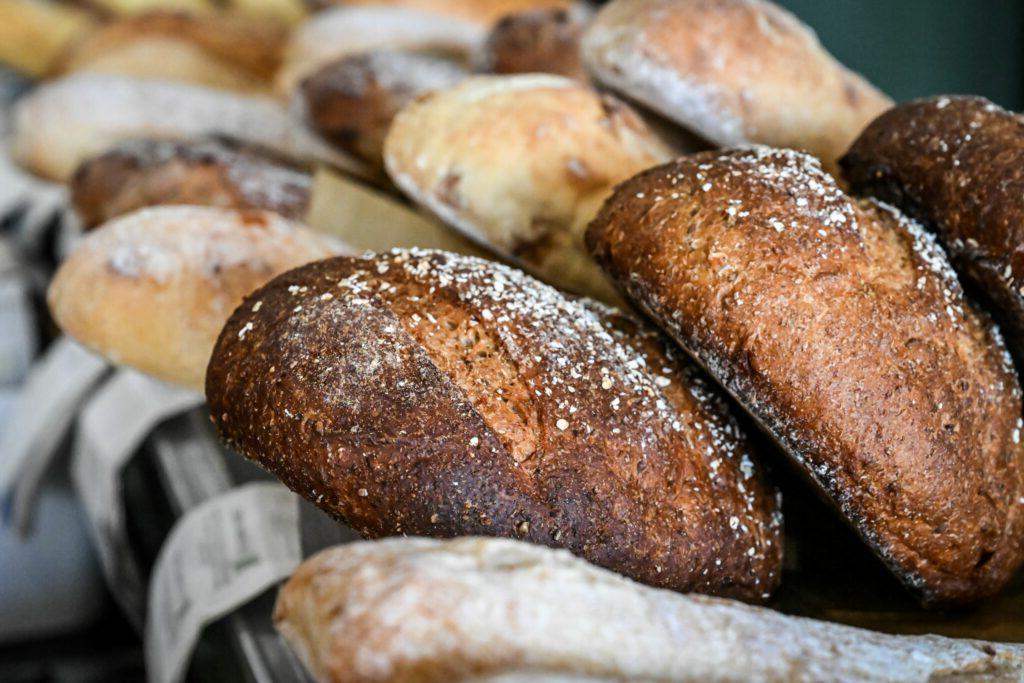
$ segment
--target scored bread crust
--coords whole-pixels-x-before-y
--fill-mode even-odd
[[[466,538],[453,540],[397,539],[341,545],[324,551],[303,562],[280,591],[274,614],[275,624],[320,683],[449,683],[534,681],[599,682],[645,681],[688,683],[761,681],[782,683],[989,680],[1019,680],[1024,674],[1024,646],[925,636],[890,636],[832,623],[782,615],[770,610],[703,596],[678,594],[639,585],[562,552],[501,539]]]
[[[739,400],[820,487],[897,576],[931,603],[965,603],[997,592],[1021,564],[1024,545],[1024,452],[1020,443],[1021,391],[997,329],[967,301],[942,251],[920,227],[883,204],[849,199],[811,157],[795,152],[759,148],[696,154],[639,175],[620,186],[587,232],[592,251],[630,298],[645,310]]]
[[[201,391],[209,354],[226,319],[246,294],[281,272],[304,263],[337,254],[342,249],[332,241],[269,212],[232,210],[203,207],[174,206],[149,208],[118,218],[88,233],[58,269],[48,291],[49,308],[57,325],[68,335],[117,364],[130,366],[163,380]]]
[[[70,181],[72,202],[84,229],[88,230],[117,216],[149,206],[171,204],[212,206],[224,208],[270,210],[288,219],[303,220],[309,207],[312,179],[309,173],[269,150],[221,139],[173,140],[143,139],[128,141],[80,165]]]
[[[586,225],[615,184],[635,173],[671,157],[671,152],[628,106],[585,85],[560,76],[545,74],[470,77],[453,88],[430,93],[405,108],[395,119],[385,142],[385,165],[393,182],[415,201],[478,243],[518,262],[550,282],[574,292],[614,301],[615,293],[585,251],[582,238]]]
[[[653,585],[761,600],[777,585],[781,559],[779,506],[749,457],[745,440],[721,403],[689,366],[672,359],[660,338],[638,328],[637,322],[597,304],[572,300],[516,270],[476,258],[431,251],[395,252],[367,258],[339,258],[308,265],[279,277],[250,296],[232,316],[219,339],[207,372],[207,396],[215,425],[231,447],[270,470],[288,486],[369,538],[402,534],[450,537],[468,534],[515,537],[570,550],[594,562]]]
[[[812,30],[787,11],[765,0],[613,0],[598,13],[583,35],[582,52],[586,68],[597,81],[649,107],[716,144],[726,146],[754,143],[805,150],[819,157],[830,169],[865,125],[893,102],[861,77],[845,68],[821,46]]]
[[[1024,119],[980,97],[935,97],[899,105],[880,116],[866,128],[841,161],[844,174],[854,192],[869,194],[896,205],[934,230],[960,272],[991,304],[1020,367],[1024,367],[1024,251],[1019,248],[1024,242]]]
[[[495,24],[475,60],[482,71],[498,74],[531,73],[552,73],[583,81],[587,80],[580,53],[580,42],[585,22],[584,18],[564,9],[547,7],[504,17]]]

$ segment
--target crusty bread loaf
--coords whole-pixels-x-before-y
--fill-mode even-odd
[[[612,0],[599,12],[586,31],[582,45],[584,64],[598,82],[650,107],[719,146],[752,142],[810,151],[831,168],[859,132],[872,118],[891,105],[891,100],[858,75],[846,69],[822,48],[813,32],[789,12],[765,0]]]
[[[116,363],[133,367],[163,380],[202,390],[204,373],[212,347],[226,319],[246,294],[281,272],[310,261],[337,254],[340,248],[330,240],[268,212],[176,206],[145,209],[115,220],[89,233],[60,267],[51,284],[48,297],[50,310],[57,324],[68,335]]]
[[[614,292],[584,249],[582,236],[586,226],[616,183],[671,156],[671,152],[629,107],[580,83],[556,75],[476,76],[449,90],[432,92],[409,106],[396,117],[385,143],[385,164],[392,181],[411,198],[466,235],[506,257],[514,258],[545,279],[575,292],[613,301]]]
[[[178,139],[217,134],[270,148],[292,159],[325,163],[354,174],[365,175],[369,172],[363,165],[317,138],[274,101],[180,83],[80,73],[41,86],[18,102],[15,109],[12,154],[17,162],[39,176],[65,182],[81,162],[125,140],[143,137]]]
[[[960,272],[992,306],[1020,368],[1024,368],[1024,241],[1024,119],[979,97],[938,97],[899,105],[877,118],[861,135],[841,161],[845,175],[855,192],[870,194],[896,205],[934,230]]]
[[[381,5],[406,8],[459,18],[484,28],[488,29],[502,17],[530,10],[554,7],[567,10],[577,4],[574,0],[332,0],[337,4],[349,6],[368,6]]]
[[[171,204],[211,206],[224,208],[269,210],[290,219],[303,221],[309,208],[312,179],[308,172],[268,150],[221,139],[177,140],[146,139],[127,141],[100,155],[87,160],[78,168],[70,182],[72,202],[83,227],[88,230],[117,216],[150,206]]]
[[[848,199],[812,157],[795,152],[757,148],[694,155],[642,174],[619,186],[587,233],[594,254],[628,295],[710,371],[809,474],[896,575],[931,603],[964,603],[998,592],[1024,559],[1024,460],[1020,389],[997,329],[966,300],[943,252],[921,228],[888,206]]]
[[[49,73],[62,54],[83,35],[94,29],[97,20],[95,16],[79,7],[61,3],[43,3],[36,0],[6,0],[0,3],[0,63],[8,66],[31,77],[41,77]]]
[[[278,89],[282,94],[290,95],[301,81],[321,67],[343,57],[376,49],[416,51],[438,55],[467,63],[486,35],[480,27],[459,19],[401,7],[372,6],[368,7],[339,7],[317,13],[294,31],[286,51],[285,62],[277,78]]]
[[[215,426],[234,449],[270,470],[291,488],[369,538],[403,534],[449,537],[469,534],[516,537],[568,550],[648,584],[760,600],[777,585],[781,554],[777,502],[749,459],[746,443],[721,402],[688,367],[671,357],[660,339],[630,319],[598,304],[569,299],[521,272],[484,260],[439,251],[397,251],[368,258],[339,258],[307,265],[277,278],[247,298],[223,329],[207,371],[207,396]]]
[[[328,140],[379,169],[383,168],[383,148],[385,137],[396,114],[417,96],[429,91],[454,85],[469,75],[463,61],[444,56],[398,50],[373,50],[368,52],[350,55],[321,68],[303,81],[300,88],[301,107],[312,127]]]
[[[468,538],[449,541],[402,539],[347,544],[326,550],[304,562],[280,591],[274,616],[276,625],[321,683],[449,683],[530,681],[702,683],[713,682],[835,683],[954,681],[1009,681],[1024,678],[1024,646],[925,636],[889,636],[840,625],[787,616],[770,610],[702,596],[676,594],[639,585],[561,552],[507,540]]]
[[[580,53],[580,41],[584,25],[583,17],[564,9],[552,7],[532,10],[504,17],[494,26],[475,61],[482,71],[499,74],[530,73],[552,73],[583,81],[587,80]]]

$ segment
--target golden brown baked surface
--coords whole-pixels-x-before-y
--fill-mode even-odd
[[[287,269],[340,252],[335,242],[275,215],[259,211],[237,211],[205,207],[175,206],[144,209],[112,221],[90,232],[60,266],[49,288],[48,304],[55,321],[65,333],[114,362],[136,368],[160,379],[200,390],[210,352],[226,319],[246,294]]]
[[[248,297],[223,329],[207,371],[207,396],[215,425],[231,446],[270,470],[291,488],[369,538],[404,534],[449,537],[465,535],[508,536],[568,549],[600,565],[652,585],[761,600],[776,586],[781,563],[780,519],[773,491],[762,482],[741,434],[720,401],[689,366],[672,359],[660,338],[610,309],[570,299],[519,271],[480,259],[433,251],[397,251],[368,258],[339,258],[308,265],[281,276]]]
[[[928,602],[963,603],[997,592],[1021,563],[1024,543],[1024,455],[1021,444],[1021,392],[997,329],[966,300],[944,255],[920,226],[876,202],[850,200],[811,157],[794,152],[758,148],[692,155],[639,175],[620,186],[588,230],[588,241],[595,255],[624,290],[748,409],[825,492],[889,567]]]
[[[373,50],[344,57],[319,69],[301,83],[300,90],[303,108],[312,127],[331,142],[378,168],[383,168],[383,148],[386,135],[396,114],[416,97],[430,91],[455,85],[469,74],[464,62],[440,55],[398,50]]]
[[[813,32],[789,12],[765,0],[612,0],[598,13],[585,32],[582,47],[585,65],[598,82],[640,102],[723,147],[753,142],[808,151],[832,167],[861,129],[892,102],[860,76],[846,69],[822,48]]]
[[[380,5],[409,8],[458,18],[488,28],[501,18],[513,14],[535,9],[555,7],[562,9],[570,9],[575,3],[571,0],[333,0],[336,4],[349,6]]]
[[[270,151],[225,140],[210,138],[180,141],[145,139],[128,141],[80,165],[70,182],[73,205],[85,229],[90,229],[115,217],[148,206],[172,204],[212,206],[224,208],[269,210],[293,220],[302,220],[308,211],[312,181],[310,174]]]
[[[528,73],[552,73],[583,81],[587,80],[580,53],[580,41],[585,22],[566,9],[554,8],[542,8],[506,16],[496,23],[484,45],[478,60],[483,71],[499,74]]]
[[[855,192],[869,194],[894,204],[935,230],[960,273],[991,303],[1019,365],[1024,366],[1024,226],[1024,119],[979,97],[937,97],[899,105],[880,116],[858,138],[841,162],[845,176]]]

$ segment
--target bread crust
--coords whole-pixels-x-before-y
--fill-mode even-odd
[[[225,320],[246,294],[281,272],[304,263],[340,253],[338,244],[273,214],[260,211],[237,211],[205,207],[174,206],[144,209],[115,220],[87,234],[55,274],[48,293],[49,308],[57,325],[68,335],[117,364],[130,366],[163,380],[202,391],[206,362]]]
[[[514,537],[568,549],[596,563],[652,585],[761,600],[776,586],[781,558],[780,519],[772,489],[761,480],[736,423],[690,367],[669,356],[659,337],[639,329],[636,322],[605,307],[574,301],[518,271],[483,260],[439,251],[397,251],[368,258],[339,258],[305,266],[278,278],[249,297],[230,319],[218,341],[207,374],[207,396],[215,425],[232,447],[277,475],[286,485],[368,537],[407,535],[451,537],[469,534]]]
[[[552,75],[476,76],[450,89],[431,93],[405,108],[396,118],[385,141],[385,164],[390,177],[408,196],[475,241],[523,265],[546,280],[574,292],[614,301],[614,292],[585,251],[582,236],[586,226],[615,184],[643,169],[670,158],[671,152],[630,108],[619,101],[578,82]]]
[[[477,60],[483,71],[498,74],[533,73],[552,73],[583,81],[587,80],[580,53],[580,42],[585,23],[581,18],[564,9],[549,7],[506,16],[496,23],[489,35]]]
[[[712,373],[780,443],[900,579],[930,603],[965,603],[996,593],[1022,562],[1024,535],[1024,455],[1020,441],[1021,392],[997,329],[965,299],[944,254],[922,228],[886,205],[849,199],[811,157],[793,152],[758,148],[692,155],[639,175],[619,187],[588,231],[588,242],[597,258],[630,297]]]
[[[899,105],[883,114],[868,126],[841,161],[843,172],[854,192],[871,195],[896,205],[934,231],[951,256],[955,267],[991,305],[1007,337],[1007,342],[1020,368],[1024,366],[1024,250],[1024,160],[1024,120],[981,97],[954,96],[929,98]]]
[[[576,3],[572,0],[334,0],[339,4],[350,6],[381,5],[406,8],[455,17],[488,29],[502,17],[531,10],[547,8],[571,9]]]
[[[809,151],[831,168],[866,123],[891,105],[891,100],[861,77],[845,68],[823,49],[812,31],[786,10],[763,0],[613,0],[600,10],[585,32],[581,48],[585,65],[596,81],[656,110],[721,147],[754,143]]]
[[[70,181],[72,201],[83,228],[88,230],[113,218],[149,206],[173,204],[210,206],[233,209],[266,209],[293,220],[303,220],[309,207],[312,180],[309,173],[271,151],[222,139],[178,140],[145,139],[128,141],[81,164]]]

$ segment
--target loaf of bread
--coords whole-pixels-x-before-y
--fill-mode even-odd
[[[938,97],[899,105],[872,122],[853,145],[841,162],[844,174],[855,192],[873,195],[900,208],[934,230],[951,257],[956,268],[993,309],[1020,367],[1024,367],[1024,240],[1024,119],[980,97]]]
[[[781,566],[780,521],[776,500],[749,457],[747,445],[726,409],[690,367],[673,359],[660,339],[633,320],[595,303],[570,299],[517,270],[480,259],[436,251],[397,251],[368,258],[340,258],[310,264],[277,278],[248,297],[223,328],[207,372],[207,397],[216,428],[234,449],[270,470],[292,489],[367,537],[406,535],[453,537],[467,534],[512,537],[568,549],[600,565],[653,585],[761,601],[776,586]]]
[[[460,19],[402,7],[371,6],[367,7],[338,7],[318,13],[294,30],[286,51],[285,62],[277,78],[278,89],[282,94],[290,95],[301,81],[323,66],[343,57],[378,49],[417,51],[436,55],[467,63],[485,37],[485,31],[479,27]]]
[[[429,53],[379,49],[347,56],[325,66],[303,81],[300,87],[300,104],[311,126],[329,141],[378,169],[383,169],[383,148],[385,137],[396,114],[417,96],[433,90],[453,86],[469,74],[464,61]]]
[[[305,561],[280,591],[274,616],[278,628],[321,683],[464,683],[484,681],[593,682],[651,681],[681,683],[756,681],[774,683],[1014,680],[1024,678],[1024,646],[925,636],[890,636],[841,625],[787,616],[770,610],[702,596],[676,594],[639,585],[561,552],[504,539],[467,538],[454,540],[397,539],[349,544],[330,548]]]
[[[41,86],[19,101],[15,107],[11,154],[17,162],[32,172],[45,178],[66,182],[82,161],[105,151],[119,142],[142,137],[180,139],[215,134],[268,147],[292,159],[329,164],[352,174],[368,175],[365,166],[319,139],[273,100],[230,93],[188,84],[94,74],[80,74],[63,78]]]
[[[56,69],[58,73],[89,72],[164,79],[250,92],[267,90],[281,64],[287,31],[280,23],[211,12],[197,13],[163,10],[152,10],[112,20],[74,45],[63,57]]]
[[[848,198],[813,158],[797,152],[757,148],[693,155],[639,175],[619,186],[588,231],[589,246],[630,299],[647,312],[737,399],[821,489],[894,573],[929,603],[965,603],[997,592],[1024,560],[1024,458],[1020,389],[998,330],[966,300],[943,252],[921,228],[889,206]]]
[[[428,94],[398,114],[385,141],[385,164],[390,177],[402,191],[450,225],[507,258],[513,258],[543,278],[565,289],[612,301],[615,293],[584,249],[582,236],[587,224],[616,183],[671,156],[671,152],[626,105],[583,84],[559,76],[534,74],[511,76],[484,76],[472,78],[453,88]]]
[[[130,140],[86,161],[77,169],[70,182],[72,202],[83,228],[88,230],[117,216],[150,206],[173,204],[211,206],[224,208],[269,210],[292,220],[304,220],[310,205],[312,178],[309,172],[268,150],[223,139],[206,138],[180,141],[152,139]]]
[[[581,15],[562,8],[550,7],[520,13],[504,17],[492,29],[476,61],[482,71],[498,74],[533,73],[552,73],[583,81],[588,80],[580,55],[580,41],[585,21]]]
[[[51,72],[63,53],[83,35],[94,29],[97,19],[89,12],[79,7],[62,3],[39,2],[35,0],[6,0],[0,3],[0,63],[31,77],[41,77]]]
[[[485,29],[489,28],[502,17],[531,10],[547,8],[569,9],[579,4],[573,0],[333,0],[337,4],[348,6],[374,6],[381,5],[413,9],[426,12],[454,17],[474,24]]]
[[[765,0],[612,0],[599,12],[586,31],[582,45],[584,64],[597,81],[659,112],[715,144],[726,146],[751,142],[804,150],[817,155],[830,169],[863,127],[891,104],[891,100],[858,75],[846,69],[822,48],[813,32],[789,12]]]
[[[53,318],[65,333],[115,363],[130,366],[164,380],[202,391],[207,360],[223,324],[245,295],[286,269],[339,253],[340,247],[332,241],[268,212],[175,206],[144,209],[117,219],[89,233],[58,270],[50,286],[48,300]]]

